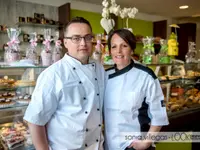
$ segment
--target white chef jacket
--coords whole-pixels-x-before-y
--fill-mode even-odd
[[[71,57],[66,54],[61,60],[56,63],[52,65],[42,72],[38,78],[36,86],[34,91],[32,95],[32,99],[27,109],[25,114],[24,119],[30,123],[43,126],[46,125],[49,145],[52,150],[98,150],[102,148],[103,138],[101,133],[102,119],[102,110],[104,91],[104,77],[105,75],[103,66],[96,62],[91,59],[88,65],[83,65],[77,60]]]
[[[111,68],[106,71],[107,77],[107,83],[105,93],[104,106],[105,128],[105,150],[123,150],[131,144],[134,140],[134,138],[126,139],[125,136],[133,137],[132,133],[137,133],[141,134],[141,131],[148,132],[150,125],[159,126],[168,125],[168,119],[166,111],[166,108],[163,104],[164,97],[158,80],[152,70],[140,64],[136,63],[132,61],[130,65],[121,70],[117,70],[115,67]]]

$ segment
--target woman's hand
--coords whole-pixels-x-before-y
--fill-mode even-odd
[[[127,148],[131,148],[132,147],[136,150],[145,150],[151,146],[152,145],[152,141],[150,140],[137,140],[133,142],[132,142],[130,146]]]

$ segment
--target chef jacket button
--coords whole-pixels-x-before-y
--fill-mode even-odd
[[[89,112],[85,111],[85,115],[86,114]]]
[[[100,111],[99,107],[98,109],[97,107],[97,111]]]
[[[79,84],[82,84],[81,80],[80,82],[79,80]]]
[[[101,124],[99,124],[99,127],[101,127]]]
[[[99,96],[99,93],[97,93],[97,96]]]
[[[86,100],[86,97],[83,97],[84,100]]]
[[[74,68],[73,66],[73,70],[76,70],[75,66]]]
[[[97,78],[94,79],[97,81]]]
[[[93,67],[96,65],[92,64]]]
[[[97,142],[100,140],[96,139],[96,143]]]
[[[86,128],[86,132],[88,132],[88,128]]]
[[[85,147],[87,147],[87,144],[85,144]]]

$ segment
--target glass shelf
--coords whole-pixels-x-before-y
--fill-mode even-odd
[[[0,111],[6,111],[4,110],[8,111],[15,110],[27,109],[25,108],[29,105],[27,104],[20,104],[16,102],[13,106],[6,107],[4,108],[0,108]]]
[[[17,23],[16,24],[16,25],[21,26],[34,26],[38,27],[51,28],[58,28],[62,26],[56,25],[45,24],[31,23],[23,23],[19,22]]]
[[[200,64],[200,62],[196,62],[198,63],[173,63],[159,64],[145,64],[143,65],[150,66],[168,66],[181,65],[195,65]]]
[[[169,83],[173,83],[179,81],[184,81],[182,82],[187,81],[191,81],[198,80],[196,79],[200,77],[198,76],[193,76],[195,77],[187,78],[180,78],[171,80],[167,79],[169,80],[160,80],[159,79],[160,83],[164,84],[167,83],[165,84]]]
[[[192,113],[196,111],[199,111],[200,109],[200,105],[198,104],[193,104],[195,105],[191,105],[190,107],[177,111],[173,112],[168,112],[168,117],[173,118],[173,117],[177,118],[179,116],[184,116],[185,114]]]
[[[167,66],[180,65],[185,65],[182,63],[168,63],[164,64],[145,64],[143,65],[150,66]]]
[[[0,63],[0,69],[27,69],[30,68],[28,69],[34,68],[32,69],[37,68],[46,68],[49,66],[15,66],[1,65]]]
[[[22,88],[34,88],[35,86],[36,85],[32,85],[30,86],[23,86],[9,87],[4,87],[6,88],[2,87],[1,86],[0,91],[15,91]]]

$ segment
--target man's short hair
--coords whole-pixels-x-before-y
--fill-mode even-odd
[[[69,22],[68,23],[65,27],[64,30],[64,35],[66,35],[68,28],[71,24],[76,23],[82,23],[87,24],[90,28],[92,32],[92,28],[90,23],[89,22],[89,21],[82,17],[76,17],[74,18]]]

